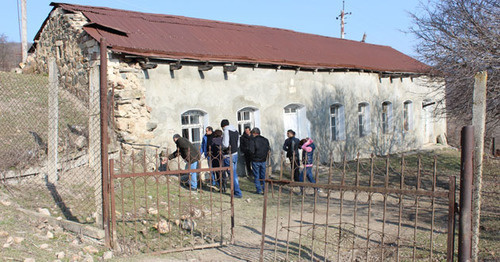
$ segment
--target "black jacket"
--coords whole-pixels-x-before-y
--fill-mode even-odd
[[[186,161],[190,163],[193,163],[199,160],[200,160],[200,153],[198,149],[187,139],[183,137],[179,137],[175,143],[178,149],[171,154],[170,154],[168,158],[172,159],[176,157],[180,154],[181,157]]]
[[[295,156],[298,160],[299,156],[299,150],[298,152],[300,140],[294,136],[295,137],[287,138],[285,141],[283,146],[283,150],[287,152],[286,155],[287,158],[292,158],[295,151]]]
[[[270,150],[269,140],[262,136],[259,135],[254,137],[253,138],[250,142],[250,153],[252,161],[253,162],[266,162],[267,157]]]
[[[251,135],[247,135],[245,132],[240,138],[240,150],[245,154],[250,154],[250,143],[253,137]]]

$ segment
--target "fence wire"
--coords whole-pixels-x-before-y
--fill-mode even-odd
[[[90,89],[77,90],[65,88],[63,79],[56,79],[57,85],[50,85],[48,76],[8,73],[0,72],[0,88],[2,92],[0,99],[0,176],[1,190],[12,195],[20,207],[34,210],[47,209],[51,215],[82,223],[91,224],[98,222],[102,208],[100,153],[99,107],[92,106],[98,99],[99,92],[90,92]]]

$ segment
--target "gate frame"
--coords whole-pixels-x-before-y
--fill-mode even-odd
[[[274,187],[274,185],[278,185],[281,193],[281,186],[298,187],[319,189],[324,189],[329,191],[328,198],[331,191],[341,192],[341,197],[340,201],[343,201],[343,192],[348,191],[359,193],[368,193],[370,199],[372,194],[379,193],[384,195],[393,194],[397,194],[401,198],[404,196],[412,196],[417,197],[424,196],[432,198],[432,205],[433,209],[435,198],[443,198],[448,199],[447,244],[447,262],[451,262],[454,260],[455,234],[455,216],[457,212],[455,207],[456,205],[456,177],[450,175],[448,184],[449,186],[448,190],[444,190],[436,191],[436,157],[434,157],[434,170],[432,190],[424,190],[417,187],[417,189],[403,189],[401,184],[401,188],[391,188],[387,187],[387,180],[385,187],[373,187],[370,182],[370,186],[359,186],[359,184],[353,186],[349,185],[345,185],[343,179],[341,184],[331,184],[331,175],[330,174],[328,184],[302,182],[298,182],[282,179],[282,174],[279,179],[265,179],[264,202],[263,209],[262,230],[261,232],[262,236],[260,248],[260,255],[259,260],[264,262],[264,251],[266,231],[267,208],[268,196],[268,186]],[[344,155],[343,161],[345,173],[346,158]],[[430,258],[432,259],[432,240],[431,242]],[[434,217],[432,220],[431,231],[433,231]],[[398,203],[401,213],[402,202]],[[401,160],[404,161],[404,153]],[[315,193],[315,200],[318,194]],[[373,154],[371,163],[373,164]],[[276,258],[276,248],[275,250],[275,260]],[[318,173],[316,173],[316,182],[317,178]],[[300,253],[300,244],[299,245],[299,255]],[[359,162],[359,153],[357,159]],[[404,168],[403,162],[401,167]],[[331,166],[329,172],[331,173]],[[313,228],[315,226],[313,221]],[[288,249],[288,241],[287,246]]]
[[[129,178],[149,177],[170,176],[178,176],[192,173],[213,172],[221,171],[223,172],[228,171],[230,175],[228,179],[231,181],[230,196],[230,210],[231,214],[230,231],[230,238],[228,243],[222,237],[219,243],[196,245],[189,247],[184,247],[173,249],[152,252],[152,254],[162,254],[192,250],[203,249],[223,246],[229,244],[234,244],[235,239],[234,234],[235,217],[234,210],[234,182],[233,164],[230,160],[230,165],[225,167],[213,167],[193,169],[159,171],[147,172],[140,172],[136,173],[132,172],[126,173],[116,173],[114,170],[114,159],[109,159],[109,177],[107,187],[104,191],[108,194],[105,197],[110,208],[104,209],[109,212],[106,216],[108,219],[108,226],[105,230],[105,234],[109,236],[105,240],[106,247],[117,248],[117,236],[116,205],[114,185],[114,180],[118,179]]]

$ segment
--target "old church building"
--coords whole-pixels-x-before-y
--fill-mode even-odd
[[[53,9],[44,22],[35,38],[31,53],[31,66],[38,72],[46,72],[48,57],[55,57],[59,70],[61,87],[70,90],[83,102],[93,98],[89,90],[89,70],[99,62],[99,45],[102,38],[106,39],[108,55],[108,87],[114,90],[112,118],[115,135],[120,147],[129,152],[138,143],[173,148],[172,135],[178,133],[199,145],[206,126],[220,127],[221,120],[226,118],[241,131],[245,126],[260,127],[263,136],[270,139],[274,153],[279,154],[287,129],[295,129],[299,138],[312,137],[323,154],[333,151],[334,155],[348,153],[351,157],[357,152],[382,154],[419,149],[445,135],[446,120],[434,117],[433,110],[445,106],[434,103],[441,94],[432,92],[435,84],[427,78],[428,66],[390,47],[281,29],[176,16],[144,13],[106,8],[57,3],[52,3]]]

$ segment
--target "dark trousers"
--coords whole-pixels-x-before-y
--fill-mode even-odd
[[[245,164],[246,168],[247,176],[250,177],[254,176],[252,168],[252,162],[250,156],[250,154],[244,154],[243,156],[245,160]]]
[[[298,157],[292,158],[294,157],[290,157],[289,159],[293,170],[292,169],[293,176],[293,180],[298,182],[299,180],[300,182],[300,163]]]

